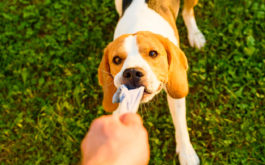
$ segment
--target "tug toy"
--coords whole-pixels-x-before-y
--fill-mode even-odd
[[[138,110],[139,105],[143,95],[144,89],[144,87],[142,86],[138,88],[129,90],[125,85],[121,85],[113,96],[112,101],[114,103],[119,103],[119,105],[118,109],[113,113],[122,115],[121,114],[130,112],[132,113],[136,113]]]

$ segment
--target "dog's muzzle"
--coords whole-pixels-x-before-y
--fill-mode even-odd
[[[145,78],[144,70],[140,68],[131,68],[124,70],[122,77],[123,81],[123,85],[124,84],[126,85],[128,89],[132,89],[139,88],[137,87],[143,86],[143,82]]]

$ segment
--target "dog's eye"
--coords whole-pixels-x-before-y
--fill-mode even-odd
[[[117,65],[119,65],[122,61],[122,60],[119,56],[115,56],[113,59],[113,63]]]
[[[154,50],[152,50],[149,52],[149,56],[153,58],[157,57],[158,56],[158,52]]]

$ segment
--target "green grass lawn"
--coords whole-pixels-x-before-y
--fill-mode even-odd
[[[106,114],[101,106],[102,92],[97,79],[97,68],[101,59],[103,49],[112,39],[118,16],[114,8],[114,0],[77,0],[73,1],[63,0],[0,0],[0,7],[0,164],[21,164],[25,165],[50,164],[77,164],[80,159],[80,143],[89,127],[92,120],[99,116]],[[200,158],[202,164],[265,164],[265,22],[265,5],[264,0],[201,0],[196,8],[197,23],[207,40],[206,46],[201,50],[197,50],[189,46],[187,38],[187,31],[180,16],[177,25],[180,33],[181,47],[186,54],[189,62],[189,76],[190,92],[187,98],[187,119],[192,143]],[[141,106],[139,112],[143,118],[149,133],[151,152],[150,164],[160,165],[175,164],[179,162],[175,154],[174,128],[167,105],[164,92],[154,98],[152,102]]]

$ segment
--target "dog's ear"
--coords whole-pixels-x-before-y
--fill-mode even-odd
[[[112,102],[112,98],[117,89],[116,88],[114,85],[114,81],[113,77],[110,72],[110,68],[108,60],[108,47],[110,46],[107,46],[104,51],[104,55],[103,56],[100,64],[98,70],[98,76],[99,84],[102,86],[103,90],[103,104],[104,110],[108,112],[112,112],[117,109],[118,105],[117,103],[113,104]]]
[[[187,59],[184,53],[176,46],[170,41],[164,37],[163,42],[163,43],[167,53],[168,62],[169,66],[168,75],[168,80],[166,86],[168,94],[173,98],[181,98],[185,97],[188,93],[189,88],[188,87],[187,73],[188,65]]]

